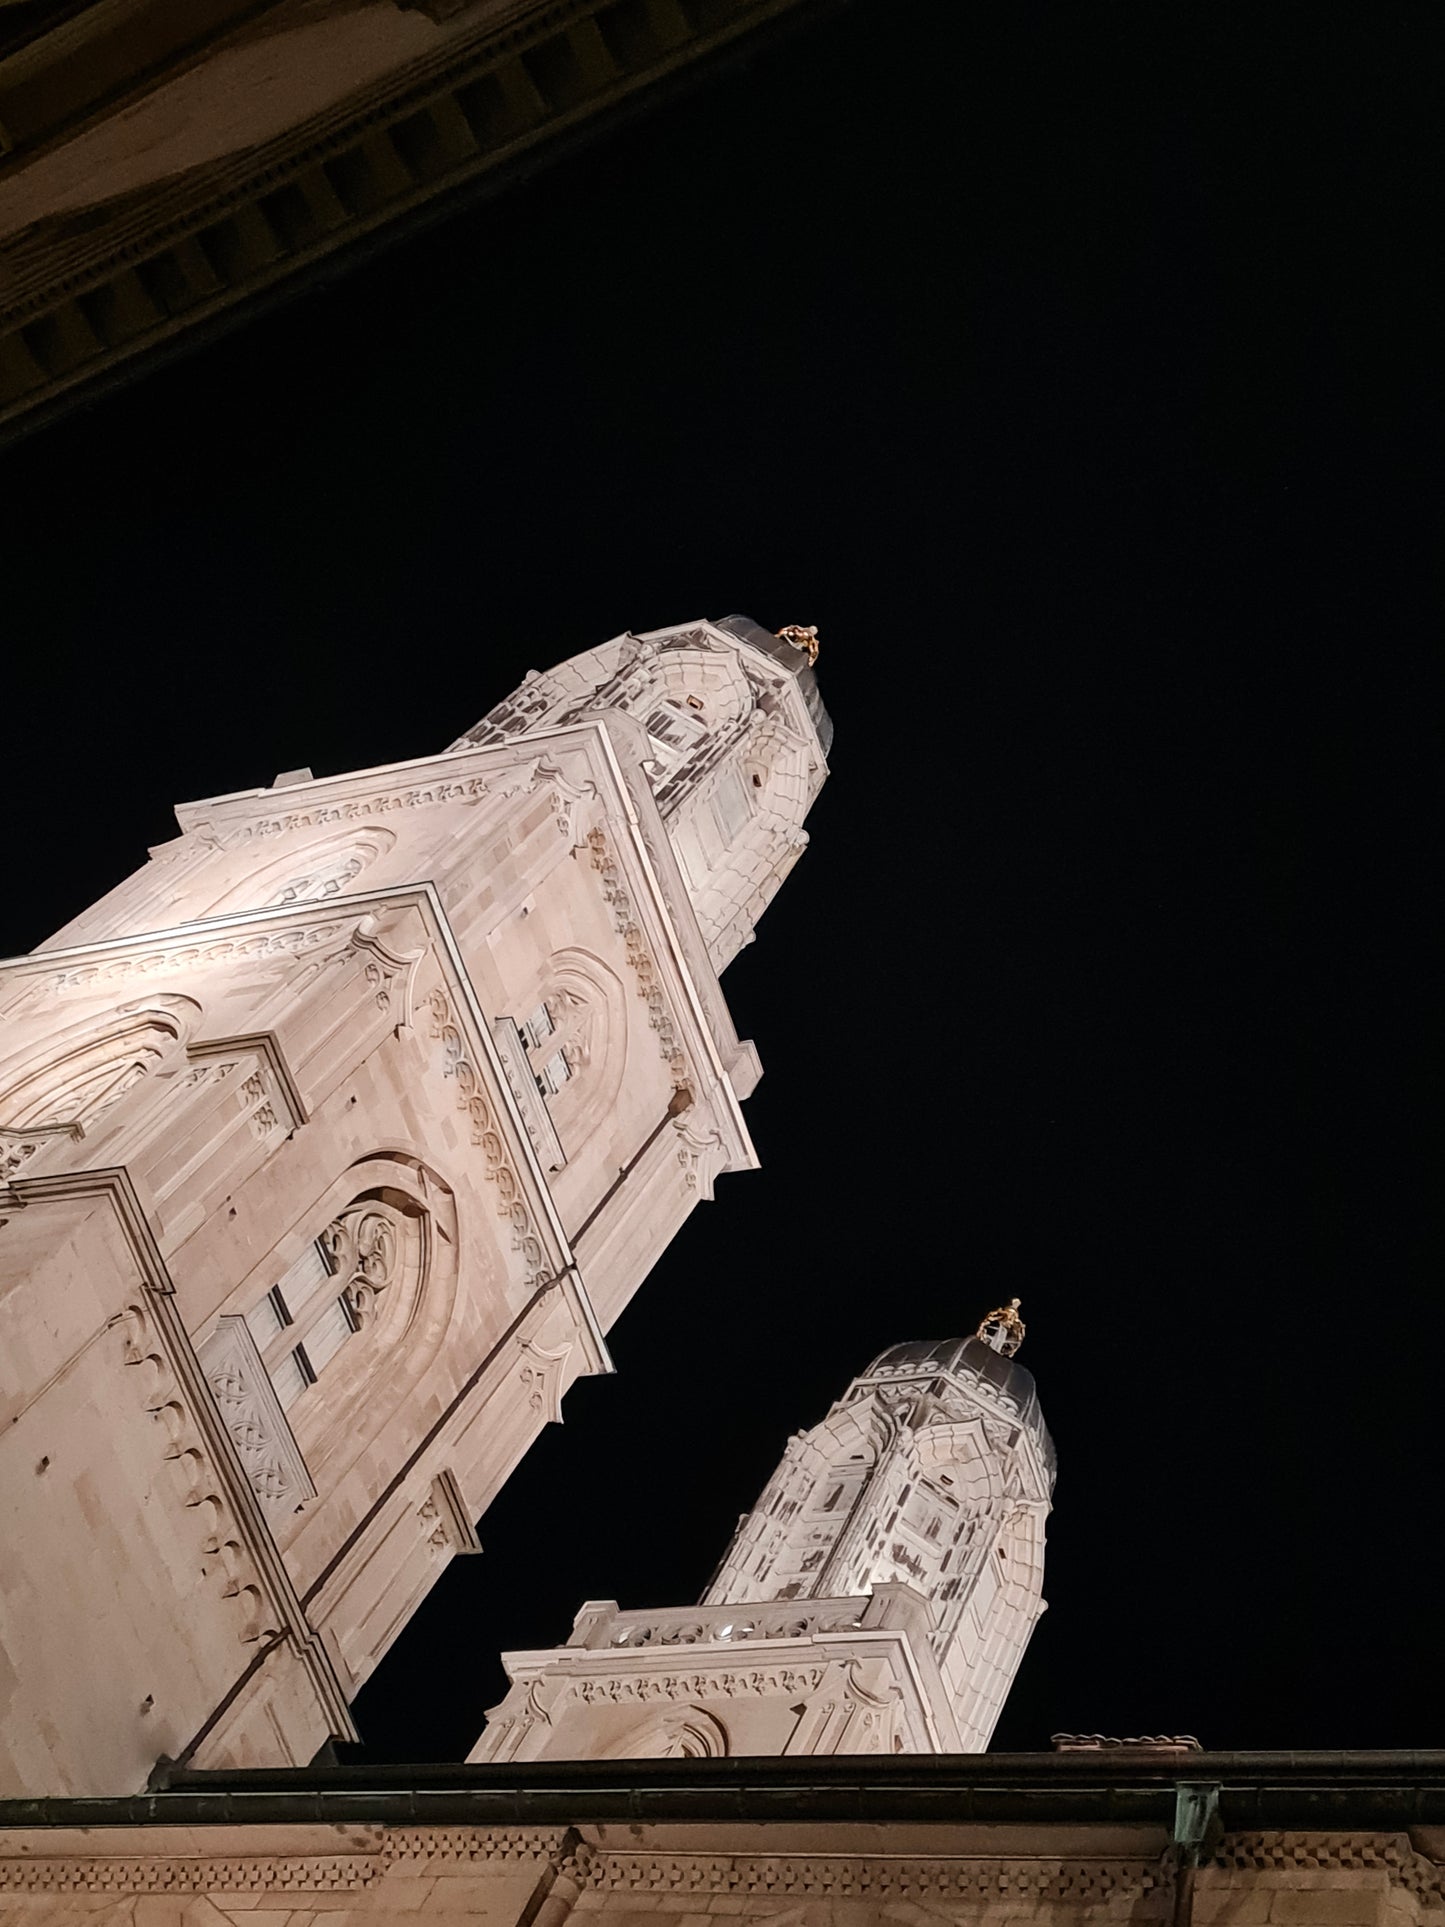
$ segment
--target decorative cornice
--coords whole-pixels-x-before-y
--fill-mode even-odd
[[[1140,1898],[1170,1886],[1172,1873],[1163,1854],[973,1856],[963,1851],[919,1854],[673,1852],[653,1849],[608,1851],[580,1843],[571,1828],[367,1827],[345,1854],[245,1852],[233,1825],[216,1855],[124,1854],[0,1855],[0,1892],[18,1892],[306,1894],[384,1889],[385,1876],[469,1866],[546,1866],[593,1893],[675,1894],[680,1900],[715,1896],[1016,1902],[1021,1913],[1050,1903],[1083,1906]],[[1441,1866],[1416,1850],[1404,1833],[1333,1834],[1281,1833],[1228,1835],[1199,1871],[1205,1888],[1238,1872],[1385,1871],[1391,1884],[1433,1907],[1444,1895]]]
[[[118,950],[114,939],[94,961],[54,970],[51,980],[55,988],[71,988],[116,981],[130,976],[155,974],[222,963],[265,961],[280,957],[312,954],[343,934],[343,925],[334,921],[253,931],[198,941],[197,927],[178,932],[146,933],[135,939],[118,940],[126,946]],[[36,964],[43,966],[64,953],[37,952],[32,957],[3,961],[0,970]],[[328,906],[328,915],[335,917],[334,903]]]
[[[1227,1835],[1203,1865],[1211,1868],[1261,1872],[1324,1868],[1386,1870],[1392,1884],[1403,1887],[1432,1906],[1445,1900],[1445,1867],[1416,1850],[1407,1834],[1307,1834],[1294,1831]]]
[[[1088,1906],[1112,1898],[1136,1898],[1164,1884],[1169,1879],[1157,1861],[1028,1859],[868,1858],[847,1855],[606,1853],[596,1855],[577,1872],[580,1884],[600,1892],[672,1893],[681,1896],[724,1894],[836,1898],[949,1899],[991,1902],[1017,1900],[1021,1911],[1054,1901]]]
[[[384,1875],[388,1861],[381,1854],[282,1857],[233,1855],[186,1858],[128,1856],[0,1858],[0,1892],[84,1892],[125,1894],[235,1892],[268,1890],[323,1892],[358,1891],[375,1885]]]
[[[236,826],[222,841],[229,847],[275,837],[300,829],[345,824],[403,810],[455,802],[475,802],[494,792],[496,784],[481,774],[465,777],[373,788],[369,793],[330,803],[319,797],[307,805],[275,815],[264,815]],[[185,828],[198,828],[212,819],[199,816],[205,805],[188,805],[176,811]],[[181,809],[197,817],[189,824],[181,814]]]

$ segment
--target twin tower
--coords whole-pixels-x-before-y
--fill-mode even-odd
[[[832,730],[816,684],[816,636],[730,618],[617,639],[527,681],[442,755],[337,777],[290,771],[270,786],[180,807],[180,836],[32,955],[0,965],[0,1502],[7,1570],[0,1598],[0,1794],[113,1794],[141,1788],[163,1758],[200,1766],[301,1764],[355,1731],[349,1705],[450,1558],[478,1552],[474,1525],[578,1375],[610,1370],[606,1332],[717,1175],[757,1165],[741,1110],[761,1067],[734,1027],[718,982],[807,842],[802,823],[826,775]],[[643,1613],[586,1605],[565,1648],[507,1656],[512,1685],[476,1749],[485,1760],[982,1749],[1038,1613],[1053,1458],[1009,1307],[962,1342],[899,1345],[874,1362],[821,1423],[795,1439],[698,1606]]]

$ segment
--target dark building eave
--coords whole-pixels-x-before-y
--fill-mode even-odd
[[[527,70],[534,115],[527,125],[494,130],[466,112],[480,80],[566,44],[570,27],[589,22],[601,0],[560,0],[538,26],[457,46],[452,68],[419,81],[392,75],[345,111],[318,117],[222,166],[187,171],[116,203],[116,221],[102,220],[82,261],[59,256],[46,272],[14,272],[15,292],[0,301],[0,446],[339,275],[402,240],[576,152],[617,127],[750,60],[769,39],[799,30],[844,0],[717,0],[680,44],[659,30],[627,68],[590,75],[582,97],[538,87]]]
[[[129,1797],[0,1800],[0,1828],[336,1824],[515,1826],[838,1823],[1013,1826],[1173,1826],[1180,1786],[1217,1788],[1223,1831],[1381,1829],[1445,1824],[1445,1751],[1196,1752],[1156,1758],[1107,1748],[1097,1753],[573,1762],[528,1765],[337,1766],[222,1772],[172,1770],[153,1791]]]

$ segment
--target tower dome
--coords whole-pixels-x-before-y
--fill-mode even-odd
[[[998,1349],[997,1334],[1001,1325],[1007,1343],[1011,1335],[1015,1351],[1024,1331],[1015,1299],[1010,1306],[989,1314],[971,1336],[944,1340],[906,1341],[887,1348],[854,1382],[849,1397],[873,1396],[881,1387],[917,1381],[921,1389],[936,1381],[947,1381],[980,1407],[1019,1425],[1031,1437],[1041,1473],[1051,1489],[1056,1470],[1055,1448],[1043,1418],[1033,1375],[1009,1351]],[[995,1343],[983,1335],[993,1329]]]
[[[603,721],[634,782],[651,795],[715,969],[721,970],[753,936],[754,926],[809,840],[802,824],[825,779],[834,729],[819,692],[815,665],[819,648],[816,628],[792,624],[773,634],[747,617],[734,615],[614,639],[543,672],[530,672],[523,684],[453,745],[453,750],[539,736],[580,723]]]

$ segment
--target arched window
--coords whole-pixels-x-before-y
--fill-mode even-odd
[[[569,1158],[610,1114],[620,1086],[626,1054],[626,1008],[624,987],[614,972],[587,951],[568,948],[553,954],[538,1002],[517,1020],[517,1034],[526,1058],[526,1074],[545,1103]]]
[[[331,1489],[348,1466],[395,1428],[398,1453],[412,1436],[404,1415],[451,1329],[456,1302],[457,1225],[454,1194],[436,1172],[405,1152],[395,1151],[362,1159],[322,1194],[310,1223],[296,1227],[305,1241],[283,1243],[277,1263],[253,1270],[198,1351],[202,1365],[248,1473],[286,1543],[302,1524],[293,1518],[310,1495]]]
[[[619,1757],[644,1758],[720,1758],[729,1755],[728,1735],[719,1720],[697,1705],[683,1705],[664,1708],[649,1714],[633,1733]]]
[[[590,1061],[592,1018],[591,1001],[559,982],[518,1026],[536,1087],[544,1100],[558,1094],[564,1085]]]
[[[79,1124],[88,1128],[185,1041],[200,1014],[200,1006],[187,997],[157,998],[152,1004],[128,1006],[66,1030],[0,1080],[0,1125],[12,1129],[34,1129]]]
[[[423,1222],[412,1201],[394,1202],[381,1192],[359,1198],[326,1227],[244,1316],[281,1406],[289,1409],[320,1377],[373,1314],[381,1295],[408,1274],[419,1277],[424,1259]]]
[[[288,1409],[311,1387],[347,1341],[359,1328],[359,1322],[344,1290],[340,1290],[323,1238],[313,1242],[245,1315],[246,1324],[282,1409]]]
[[[323,900],[352,891],[361,875],[395,846],[395,833],[379,825],[336,832],[290,848],[250,871],[242,882],[231,887],[203,913],[208,916],[249,909]]]

